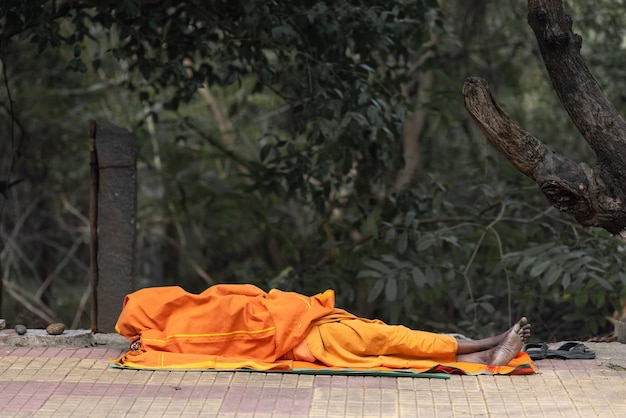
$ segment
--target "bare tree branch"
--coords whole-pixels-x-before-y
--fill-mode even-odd
[[[626,123],[607,99],[580,56],[581,37],[571,32],[572,19],[563,13],[562,0],[528,0],[528,20],[536,35],[545,64],[555,89],[564,107],[581,133],[598,156],[598,163],[590,167],[584,163],[578,163],[552,151],[538,139],[518,126],[498,104],[492,95],[485,81],[475,77],[468,78],[463,88],[465,107],[488,141],[521,172],[535,181],[553,206],[561,211],[573,215],[581,225],[602,227],[626,242]]]
[[[528,0],[528,21],[535,33],[544,63],[558,97],[574,123],[597,155],[601,164],[605,163],[609,167],[624,167],[626,160],[626,140],[624,136],[626,129],[626,123],[606,97],[586,65],[580,53],[582,42],[581,36],[572,32],[572,18],[564,13],[562,0]]]

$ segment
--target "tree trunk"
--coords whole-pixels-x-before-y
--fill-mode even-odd
[[[573,161],[551,150],[538,139],[518,126],[495,101],[485,81],[472,76],[466,80],[463,90],[466,108],[489,142],[521,172],[535,181],[552,205],[561,211],[572,215],[581,225],[601,227],[626,242],[626,123],[606,97],[588,69],[580,53],[582,38],[572,32],[572,19],[564,13],[562,0],[528,0],[528,21],[534,32],[546,67],[554,88],[563,106],[578,129],[594,151],[598,159],[593,166]]]

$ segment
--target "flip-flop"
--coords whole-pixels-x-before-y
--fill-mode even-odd
[[[567,342],[562,345],[555,350],[549,349],[546,354],[546,358],[567,359],[594,359],[596,356],[595,352],[591,350],[582,343],[572,342]]]
[[[545,342],[543,343],[528,343],[523,346],[522,351],[526,352],[530,356],[532,360],[541,360],[546,358],[548,350],[548,346]]]

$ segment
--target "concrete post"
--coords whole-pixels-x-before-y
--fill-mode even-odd
[[[127,130],[108,123],[98,122],[95,127],[94,139],[97,158],[98,174],[97,197],[97,280],[94,300],[96,307],[96,331],[104,333],[115,332],[114,327],[121,311],[125,295],[135,290],[134,286],[136,258],[137,177],[136,165],[137,155],[137,146],[135,136]]]

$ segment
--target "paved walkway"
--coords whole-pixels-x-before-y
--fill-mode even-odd
[[[596,360],[544,360],[537,362],[539,373],[531,376],[452,376],[448,379],[373,377],[319,376],[248,372],[181,372],[124,370],[109,368],[107,360],[123,352],[120,343],[107,344],[86,348],[0,346],[0,417],[262,417],[622,417],[626,417],[626,345],[615,343],[586,343],[597,352]]]

